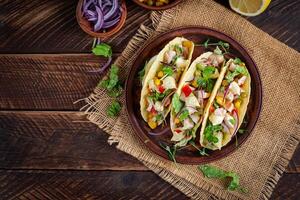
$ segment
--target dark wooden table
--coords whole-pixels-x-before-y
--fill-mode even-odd
[[[93,39],[80,30],[75,18],[76,0],[0,0],[0,6],[0,161],[0,199],[151,199],[186,199],[184,195],[143,166],[139,161],[119,151],[107,144],[107,135],[80,115],[79,109],[83,104],[72,104],[75,100],[88,96],[93,90],[101,76],[85,73],[92,69],[96,69],[103,60],[90,54]],[[258,17],[248,18],[251,22],[274,37],[295,49],[300,50],[299,34],[300,26],[300,2],[293,0],[273,0],[267,11]],[[300,147],[298,149],[278,184],[272,197],[276,199],[300,199]],[[128,2],[128,17],[125,28],[117,35],[108,41],[113,46],[115,58],[120,54],[141,23],[150,23],[149,12],[138,7],[132,3]]]

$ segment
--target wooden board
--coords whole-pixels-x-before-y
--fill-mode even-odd
[[[78,26],[75,18],[76,0],[60,0],[1,0],[0,5],[0,71],[0,195],[1,199],[94,199],[98,198],[115,199],[146,199],[165,199],[185,199],[184,195],[153,173],[148,171],[140,162],[108,145],[106,141],[108,136],[94,125],[87,123],[84,117],[79,116],[77,111],[82,104],[73,105],[73,101],[85,97],[93,90],[101,76],[85,73],[91,69],[96,69],[104,60],[87,54],[90,52],[93,38],[85,34]],[[257,17],[248,18],[249,21],[268,33],[296,50],[300,50],[300,34],[299,30],[300,4],[293,0],[273,0],[267,11]],[[128,17],[124,29],[118,34],[106,41],[112,45],[116,58],[123,49],[142,23],[150,24],[149,12],[135,5],[128,0]],[[286,172],[280,180],[273,194],[272,199],[295,199],[299,198],[300,150],[299,146]],[[224,6],[224,1],[220,1]]]

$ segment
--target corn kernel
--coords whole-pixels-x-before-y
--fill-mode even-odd
[[[151,129],[155,129],[157,127],[157,123],[151,120],[148,122],[148,124]]]
[[[156,86],[160,86],[161,85],[161,81],[157,78],[154,78],[154,82]]]
[[[239,109],[241,105],[242,101],[241,103],[241,100],[236,100],[234,103],[235,108]]]
[[[176,117],[174,121],[176,123],[174,124],[179,124],[180,122],[180,120]]]
[[[163,71],[159,71],[157,75],[158,78],[162,78],[164,75]]]
[[[224,104],[223,97],[219,96],[216,97],[216,101],[219,105],[223,105]]]

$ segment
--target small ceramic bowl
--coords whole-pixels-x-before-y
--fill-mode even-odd
[[[122,14],[120,20],[117,25],[114,26],[108,29],[107,28],[105,32],[97,32],[93,31],[93,29],[91,23],[83,16],[82,11],[83,0],[79,0],[78,5],[77,3],[76,15],[77,21],[83,31],[90,35],[94,37],[103,39],[108,38],[111,36],[115,34],[122,28],[125,23],[127,15],[127,11],[126,4],[125,0],[122,0],[122,4],[121,6],[122,10]]]
[[[181,0],[172,0],[172,2],[163,6],[150,6],[146,4],[141,2],[138,0],[133,0],[135,3],[142,7],[146,9],[153,10],[165,10],[171,8],[175,6],[181,2],[183,1]]]

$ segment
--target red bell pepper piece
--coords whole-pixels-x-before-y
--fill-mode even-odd
[[[181,133],[182,131],[178,129],[174,131],[177,133]]]
[[[159,87],[158,85],[158,90],[161,94],[162,93],[166,90],[165,89],[164,87],[160,85]]]
[[[152,114],[157,114],[157,112],[154,107],[153,105],[150,111]]]
[[[192,92],[192,90],[189,85],[186,85],[182,87],[182,92],[184,93],[185,97],[188,97]]]

